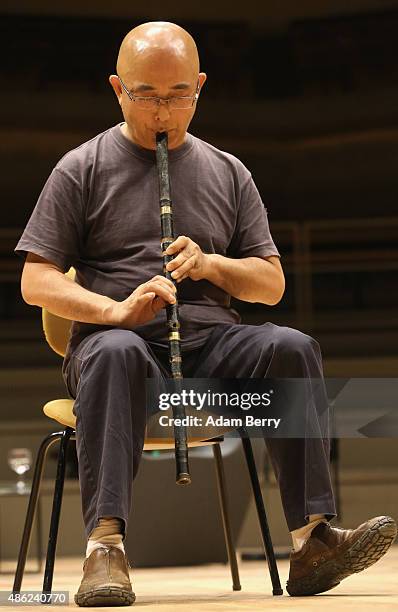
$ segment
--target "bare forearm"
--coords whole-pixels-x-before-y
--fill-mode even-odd
[[[206,259],[206,274],[205,278],[228,293],[235,298],[249,302],[256,302],[273,305],[280,301],[284,291],[284,278],[280,268],[269,261],[254,257],[239,259],[232,259],[216,254],[207,254]]]
[[[22,291],[24,299],[29,304],[47,308],[51,312],[66,319],[95,324],[112,325],[109,315],[115,302],[111,298],[89,291],[85,289],[56,269],[46,269],[22,279]]]

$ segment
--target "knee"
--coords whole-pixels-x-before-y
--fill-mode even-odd
[[[295,329],[287,327],[281,327],[278,332],[275,338],[274,345],[275,350],[282,356],[285,357],[299,356],[306,357],[310,355],[315,355],[319,360],[321,357],[321,352],[319,343],[315,339],[308,335]]]
[[[131,356],[136,358],[145,353],[146,349],[145,341],[135,333],[129,330],[117,329],[111,329],[101,334],[92,347],[93,355],[100,359],[112,362],[119,362]]]

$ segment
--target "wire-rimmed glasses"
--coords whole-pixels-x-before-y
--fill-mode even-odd
[[[169,110],[186,109],[192,108],[199,96],[199,90],[200,84],[198,79],[196,90],[194,94],[190,96],[178,96],[167,98],[163,98],[151,96],[136,96],[132,91],[127,88],[122,79],[118,75],[118,78],[124,90],[131,101],[135,103],[138,108],[145,110],[155,110],[159,107],[161,102],[167,103]]]

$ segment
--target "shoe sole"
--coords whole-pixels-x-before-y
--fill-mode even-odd
[[[294,583],[287,583],[287,592],[292,596],[300,596],[313,595],[327,591],[337,586],[345,578],[354,573],[360,572],[377,562],[389,549],[397,534],[397,527],[395,521],[389,517],[384,517],[373,525],[339,558],[327,562],[314,571],[312,575]]]
[[[83,607],[108,606],[123,606],[132,605],[136,599],[135,594],[130,591],[114,587],[97,589],[78,594],[75,594],[74,599],[76,604]]]

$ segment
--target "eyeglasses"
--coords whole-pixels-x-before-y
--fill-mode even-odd
[[[137,96],[128,89],[120,77],[118,75],[118,78],[123,88],[131,101],[135,103],[138,108],[145,110],[155,110],[159,107],[161,102],[168,104],[169,109],[173,110],[176,109],[187,109],[193,107],[199,96],[199,88],[200,84],[198,79],[195,95],[187,96],[165,98],[153,97]]]

